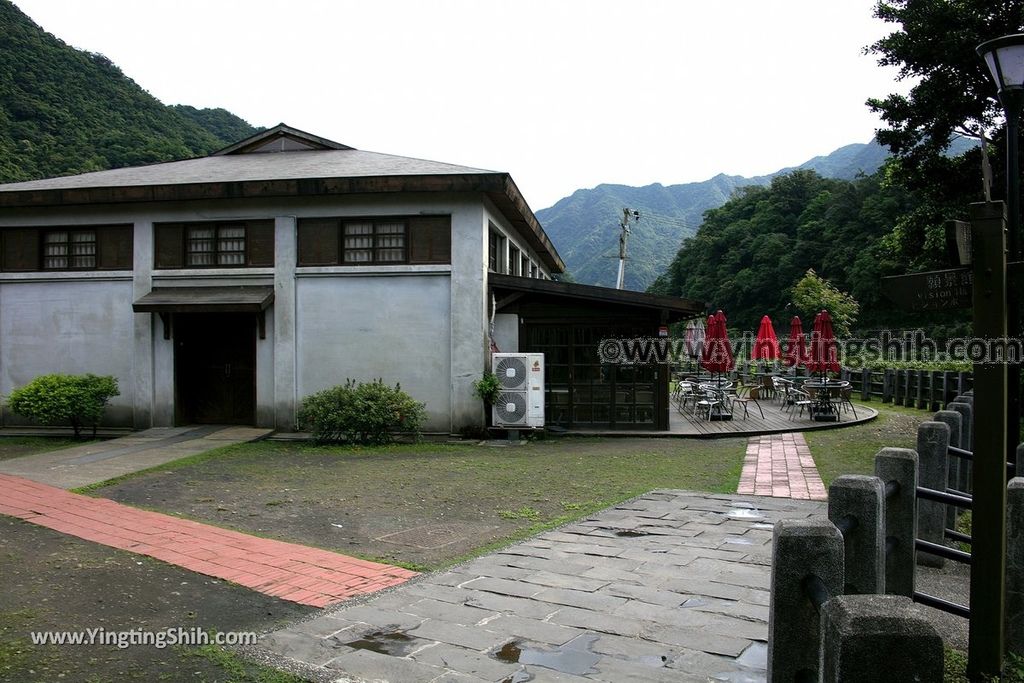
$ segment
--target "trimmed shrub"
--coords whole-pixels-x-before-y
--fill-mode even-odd
[[[425,404],[415,401],[396,384],[393,388],[385,385],[381,379],[366,383],[357,383],[349,378],[345,384],[321,391],[304,398],[298,413],[298,428],[311,431],[315,441],[319,443],[331,443],[344,442],[366,444],[383,444],[391,442],[393,432],[412,432],[418,436],[419,430],[425,419]]]
[[[70,425],[74,430],[75,437],[80,438],[82,428],[91,426],[94,437],[104,409],[110,398],[119,395],[117,380],[112,376],[51,374],[37,377],[27,384],[13,391],[7,401],[7,406],[16,413],[45,425]]]

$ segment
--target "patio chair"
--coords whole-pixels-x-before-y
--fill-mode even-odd
[[[694,407],[694,415],[699,411],[703,414],[706,410],[706,419],[710,421],[716,406],[721,413],[723,402],[723,397],[718,392],[706,390],[695,400]]]
[[[762,419],[764,419],[763,411],[759,403],[761,387],[757,386],[741,386],[737,391],[736,396],[732,399],[732,403],[742,405],[743,409],[743,418],[746,419],[748,412],[748,404],[753,402],[760,414]]]
[[[774,389],[774,396],[779,399],[783,406],[788,405],[789,403],[789,391],[795,387],[794,383],[786,379],[778,377],[772,377],[772,381]]]
[[[788,406],[790,419],[792,420],[795,412],[799,409],[799,416],[802,417],[805,406],[810,416],[811,411],[811,407],[815,399],[812,388],[806,391],[797,389],[792,389],[789,394],[790,402]]]
[[[774,377],[767,375],[760,375],[760,383],[761,393],[767,398],[774,398],[777,394],[774,381]]]
[[[680,414],[685,414],[687,410],[687,405],[695,403],[697,396],[697,392],[696,385],[688,381],[680,381],[677,385],[674,397],[676,402],[677,410]]]
[[[839,399],[841,407],[845,410],[852,411],[855,419],[857,419],[857,414],[854,405],[851,400],[852,396],[853,388],[848,382],[845,386],[839,388]]]

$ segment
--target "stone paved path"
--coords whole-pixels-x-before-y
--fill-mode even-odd
[[[754,436],[749,441],[737,493],[797,499],[826,500],[827,494],[803,435],[797,431],[790,433]]]
[[[67,489],[76,488],[132,473],[215,448],[257,440],[270,434],[272,430],[252,427],[209,425],[171,428],[153,428],[115,439],[88,443],[78,446],[0,461],[0,472]]]
[[[444,572],[424,576],[388,592],[334,608],[327,613],[264,636],[257,652],[279,666],[286,657],[294,668],[317,681],[389,681],[393,683],[603,681],[618,683],[649,681],[761,681],[765,679],[772,526],[776,520],[825,514],[819,502],[660,490]]]
[[[163,514],[138,509],[105,499],[88,497],[26,479],[0,474],[0,514],[5,514],[87,540],[145,555],[203,574],[227,580],[285,600],[321,607],[402,583],[416,575],[409,570],[362,560],[310,547],[257,537]]]

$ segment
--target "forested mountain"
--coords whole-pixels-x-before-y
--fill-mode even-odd
[[[709,211],[696,235],[686,241],[667,269],[650,288],[652,292],[695,299],[726,311],[731,331],[757,330],[759,318],[769,314],[777,325],[787,323],[792,315],[809,316],[815,312],[794,310],[790,303],[793,288],[810,267],[838,288],[853,295],[862,310],[856,327],[863,329],[892,326],[898,329],[926,323],[930,329],[964,320],[965,312],[913,316],[897,310],[880,292],[880,277],[907,272],[908,265],[891,237],[894,225],[914,206],[913,196],[894,184],[883,182],[884,171],[851,180],[827,179],[813,171],[799,170],[773,178],[769,186],[749,186],[720,207]],[[932,267],[949,265],[933,262]]]
[[[192,157],[209,153],[254,133],[257,129],[223,109],[201,110],[185,106],[167,107],[127,77],[104,55],[75,50],[37,25],[8,0],[0,0],[0,183]]]
[[[849,179],[874,173],[887,158],[887,150],[876,142],[864,144],[851,144],[838,149],[828,155],[816,157],[794,168],[786,168],[769,175],[748,178],[721,174],[706,181],[668,186],[654,184],[643,187],[604,184],[592,189],[582,189],[559,201],[552,207],[538,211],[537,215],[564,260],[573,279],[581,283],[614,286],[617,269],[619,218],[624,207],[641,211],[641,219],[631,230],[625,279],[626,289],[644,290],[668,267],[684,239],[693,236],[700,225],[705,211],[722,205],[740,188],[752,185],[767,186],[775,177],[796,170],[811,170],[826,178]],[[950,148],[950,154],[961,154],[972,143],[958,139]]]

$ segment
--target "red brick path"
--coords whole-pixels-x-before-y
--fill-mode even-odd
[[[401,568],[362,560],[310,547],[257,537],[163,514],[138,509],[105,499],[85,496],[17,477],[0,474],[0,514],[9,515],[90,541],[148,556],[203,574],[227,580],[285,600],[320,607],[405,582],[417,573]]]
[[[797,432],[750,437],[737,493],[799,499],[826,500],[827,494],[803,435]]]

